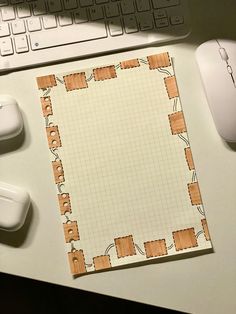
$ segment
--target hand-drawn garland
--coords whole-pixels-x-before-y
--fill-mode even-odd
[[[37,78],[38,88],[43,91],[43,95],[40,99],[43,113],[45,120],[48,143],[53,159],[52,164],[55,182],[57,187],[60,212],[64,219],[63,225],[66,243],[70,243],[71,250],[68,254],[72,275],[80,275],[86,273],[87,269],[96,270],[108,269],[112,267],[110,256],[112,250],[115,249],[117,258],[123,258],[134,255],[139,254],[150,258],[168,255],[168,251],[174,250],[178,251],[198,246],[197,240],[200,235],[204,233],[206,241],[210,241],[210,237],[208,229],[194,165],[185,123],[184,117],[180,103],[178,90],[175,76],[167,69],[171,64],[169,54],[166,52],[160,54],[152,55],[145,58],[123,61],[115,65],[111,65],[92,69],[91,75],[87,78],[85,72],[78,72],[66,75],[62,78],[54,75],[49,75]],[[80,238],[77,221],[71,221],[70,216],[72,212],[70,197],[69,193],[65,191],[65,179],[63,167],[60,155],[60,148],[62,145],[58,126],[49,120],[53,115],[53,108],[50,96],[51,89],[59,84],[63,84],[67,92],[79,89],[88,88],[90,80],[101,81],[117,78],[117,71],[140,67],[140,64],[148,65],[150,70],[156,70],[165,75],[164,81],[169,99],[173,101],[172,108],[172,113],[168,115],[172,135],[177,135],[185,145],[184,149],[185,157],[189,170],[192,174],[192,179],[187,188],[192,205],[196,207],[198,211],[203,218],[201,219],[202,229],[195,233],[194,228],[189,228],[172,232],[173,242],[167,246],[165,239],[160,239],[144,242],[144,251],[141,246],[134,242],[132,235],[115,238],[114,241],[107,246],[102,255],[93,257],[93,263],[86,263],[83,250],[75,247]]]

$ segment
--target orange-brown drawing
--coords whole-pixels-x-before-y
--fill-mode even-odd
[[[179,96],[176,80],[175,76],[171,76],[164,78],[164,80],[165,84],[169,99],[171,99]]]
[[[70,213],[72,212],[71,207],[71,205],[69,193],[65,193],[61,194],[58,194],[58,198],[59,204],[61,215],[64,215],[66,213]]]
[[[208,242],[210,240],[210,236],[208,226],[206,219],[202,219],[201,222],[202,224],[205,237],[205,238]]]
[[[100,270],[109,268],[113,267],[111,266],[110,257],[109,255],[100,255],[102,256],[97,256],[93,258],[93,262],[94,264],[95,270]]]
[[[189,219],[185,226],[185,220],[180,216],[178,227],[171,227],[172,235],[174,243],[167,247],[166,243],[167,239],[165,235],[157,237],[153,235],[140,242],[144,244],[144,252],[134,241],[136,238],[132,227],[129,231],[122,233],[125,236],[117,237],[117,232],[113,234],[114,241],[107,246],[104,253],[105,246],[101,239],[97,239],[96,250],[101,246],[102,251],[94,253],[85,251],[92,249],[89,242],[83,242],[81,219],[84,217],[82,213],[80,217],[74,210],[73,195],[71,194],[74,190],[70,190],[70,176],[65,179],[64,167],[73,161],[65,159],[60,160],[61,157],[66,155],[60,147],[69,145],[69,142],[64,144],[64,138],[62,133],[60,134],[58,125],[52,125],[56,123],[62,124],[67,122],[63,118],[61,109],[62,101],[54,104],[54,96],[56,101],[63,91],[65,97],[69,97],[69,92],[77,89],[76,94],[94,92],[89,84],[99,84],[98,81],[102,81],[117,78],[114,83],[120,79],[122,80],[124,76],[118,77],[119,71],[128,70],[123,72],[127,73],[129,68],[139,76],[139,71],[152,74],[149,70],[155,70],[155,74],[162,73],[160,79],[163,80],[163,72],[165,76],[159,91],[165,93],[165,103],[170,105],[170,109],[174,105],[173,109],[168,116],[171,132],[169,131],[169,140],[173,140],[171,133],[181,138],[185,143],[184,155],[182,149],[182,161],[184,166],[184,156],[187,163],[183,169],[187,175],[189,171],[195,170],[191,149],[186,136],[181,134],[187,132],[186,125],[182,109],[177,99],[179,96],[176,78],[172,73],[171,60],[167,51],[165,52],[149,56],[144,59],[132,59],[123,61],[118,64],[94,68],[84,72],[72,73],[68,73],[63,76],[63,81],[54,75],[41,76],[37,78],[37,84],[41,95],[40,100],[43,114],[46,124],[46,132],[52,159],[52,165],[55,184],[57,184],[57,193],[58,203],[62,217],[62,222],[65,240],[67,248],[71,246],[71,252],[67,252],[72,275],[81,275],[93,270],[98,271],[112,268],[113,263],[124,264],[132,263],[138,260],[146,260],[152,258],[161,258],[173,253],[185,253],[180,251],[197,247],[201,248],[202,241],[210,241],[210,236],[206,219],[203,219],[199,218],[199,213],[204,214],[200,207],[195,208],[190,205],[201,205],[202,201],[198,182],[195,182],[195,171],[192,174],[192,182],[185,186],[185,193],[189,193],[189,198],[188,207],[190,207]],[[194,222],[198,222],[201,219],[202,229],[195,235]],[[115,247],[117,253],[109,256],[110,250]],[[197,242],[198,236],[204,232],[205,238],[202,236],[201,241]],[[63,88],[59,90],[54,86],[57,86],[57,82],[64,83],[59,86]],[[198,209],[194,214],[196,214],[196,221],[191,210]],[[92,70],[94,75],[89,75],[88,80],[85,73],[91,73]],[[73,241],[78,241],[75,245]],[[65,130],[66,124],[62,129]],[[81,92],[80,89],[86,89]],[[167,113],[164,118],[167,119]]]
[[[84,257],[83,250],[74,250],[76,251],[69,252],[68,255],[71,272],[74,275],[79,275],[85,273],[86,273],[85,259]]]
[[[165,53],[162,53],[154,55],[148,56],[147,58],[149,65],[149,69],[151,70],[159,68],[166,67],[170,66],[171,64],[170,60],[169,55],[166,51]]]
[[[48,116],[53,114],[52,106],[51,101],[51,100],[50,96],[46,97],[41,97],[40,100],[42,108],[43,115],[44,117],[48,117]]]
[[[55,75],[46,75],[48,76],[43,76],[35,78],[37,79],[37,84],[39,89],[45,89],[56,86],[57,84],[56,80]]]
[[[58,126],[49,126],[51,127],[46,127],[46,130],[48,142],[49,148],[56,148],[61,147],[61,142],[59,133]]]
[[[161,256],[169,254],[167,252],[166,242],[165,239],[161,239],[159,240],[149,241],[144,243],[145,253],[146,251],[146,256],[147,258]]]
[[[181,111],[179,111],[168,115],[171,129],[173,135],[174,135],[186,132],[186,127],[183,112]]]
[[[139,61],[137,60],[139,59],[131,59],[133,60],[128,60],[121,62],[120,61],[120,65],[121,69],[128,69],[136,67],[139,67],[140,65]]]
[[[63,223],[64,232],[65,236],[65,239],[67,243],[72,241],[72,240],[76,241],[80,239],[78,230],[78,226],[76,221],[70,221],[66,223]]]
[[[131,235],[123,237],[117,238],[114,239],[116,250],[118,258],[120,258],[122,257],[136,255],[136,252],[132,235]]]
[[[65,85],[67,91],[71,91],[73,90],[87,88],[88,86],[86,79],[85,71],[80,73],[76,73],[68,75],[67,75],[63,77]]]
[[[188,189],[192,205],[198,205],[202,204],[202,201],[199,187],[198,182],[193,182],[195,183],[189,183],[188,185]]]
[[[194,170],[195,168],[192,155],[191,149],[192,148],[189,147],[185,148],[185,156],[189,169],[190,170]]]
[[[56,160],[58,161],[53,161],[52,164],[54,176],[55,182],[57,184],[64,182],[64,172],[61,160]]]
[[[109,79],[116,78],[117,76],[116,72],[115,67],[116,66],[112,65],[110,66],[109,66],[98,68],[93,69],[93,73],[95,81],[97,81]]]
[[[177,251],[198,246],[197,240],[195,235],[194,228],[187,228],[189,229],[180,230],[173,232],[173,237],[176,250]]]

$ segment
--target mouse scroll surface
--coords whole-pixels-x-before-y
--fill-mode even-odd
[[[16,136],[22,131],[23,127],[23,119],[18,105],[15,99],[10,96],[6,95],[0,95],[0,140],[6,140],[12,138]]]
[[[196,52],[196,56],[204,88],[210,109],[218,132],[223,139],[229,142],[236,142],[236,41],[216,39],[208,41],[199,46]]]

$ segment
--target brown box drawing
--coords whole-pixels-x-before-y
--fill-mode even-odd
[[[88,86],[86,79],[85,71],[80,73],[76,73],[68,75],[63,77],[65,84],[66,90],[69,91],[75,90],[78,89],[87,88]]]
[[[61,142],[59,133],[58,126],[49,126],[51,127],[46,127],[46,130],[48,142],[49,148],[56,148],[61,147]]]
[[[52,108],[51,99],[50,97],[41,97],[40,99],[42,107],[43,116],[46,117],[53,114]]]
[[[112,65],[112,66],[103,67],[99,68],[95,68],[93,71],[93,73],[95,81],[97,81],[109,79],[115,78],[117,77],[116,73],[115,66]]]
[[[188,184],[188,189],[192,205],[198,205],[202,204],[202,201],[199,187],[198,182],[196,182]]]
[[[56,184],[64,182],[64,173],[62,164],[60,160],[56,161],[53,161],[52,164],[54,176],[55,182]]]
[[[134,244],[132,235],[130,235],[128,236],[122,237],[114,239],[115,244],[118,258],[120,258],[122,257],[136,255],[136,253]]]
[[[71,206],[69,193],[64,193],[62,194],[58,194],[58,198],[60,210],[61,214],[63,215],[68,212],[69,213],[71,213]]]
[[[205,237],[208,242],[210,240],[210,236],[208,226],[206,219],[203,219],[201,220],[204,232]]]
[[[69,251],[68,255],[71,271],[71,272],[73,275],[77,275],[81,274],[86,273],[85,259],[84,258],[83,250],[78,250],[70,252]]]
[[[177,251],[181,250],[198,246],[197,241],[194,230],[194,228],[188,228],[190,229],[186,229],[173,232],[173,237],[175,245],[175,247]]]
[[[45,76],[37,77],[37,84],[39,89],[46,89],[57,85],[57,84],[56,80],[55,75],[49,75]]]
[[[171,65],[169,55],[168,53],[159,53],[161,54],[152,55],[147,57],[147,58],[149,65],[149,69],[155,69],[163,67],[167,67]]]
[[[179,96],[178,91],[176,80],[175,76],[169,76],[164,79],[168,95],[169,99],[171,99]]]
[[[183,113],[184,112],[180,111],[169,115],[168,118],[169,116],[170,125],[173,136],[174,135],[186,132],[186,127],[184,118]]]
[[[191,149],[192,148],[188,147],[186,148],[185,149],[185,155],[186,159],[189,169],[189,170],[193,170],[195,169],[192,155]]]
[[[99,270],[109,268],[111,268],[110,256],[108,255],[102,255],[100,256],[94,257],[93,260],[94,265],[95,269],[95,270]]]
[[[121,62],[120,61],[120,65],[121,69],[128,69],[136,67],[139,67],[140,65],[138,59],[131,59],[133,60],[129,60]]]
[[[63,223],[63,225],[65,237],[67,243],[73,241],[71,240],[75,241],[79,240],[79,235],[77,222],[75,221],[71,221],[73,222]]]
[[[159,256],[167,255],[167,249],[165,239],[160,239],[162,240],[157,240],[146,242],[144,244],[146,254],[147,258]]]

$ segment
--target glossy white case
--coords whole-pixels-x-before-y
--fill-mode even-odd
[[[25,221],[30,204],[30,198],[28,193],[24,190],[20,188],[6,183],[0,182],[0,229],[8,231],[15,231],[21,228]]]
[[[12,138],[16,136],[22,131],[23,127],[23,119],[18,105],[15,99],[10,96],[6,95],[0,95],[0,140],[4,140]]]

